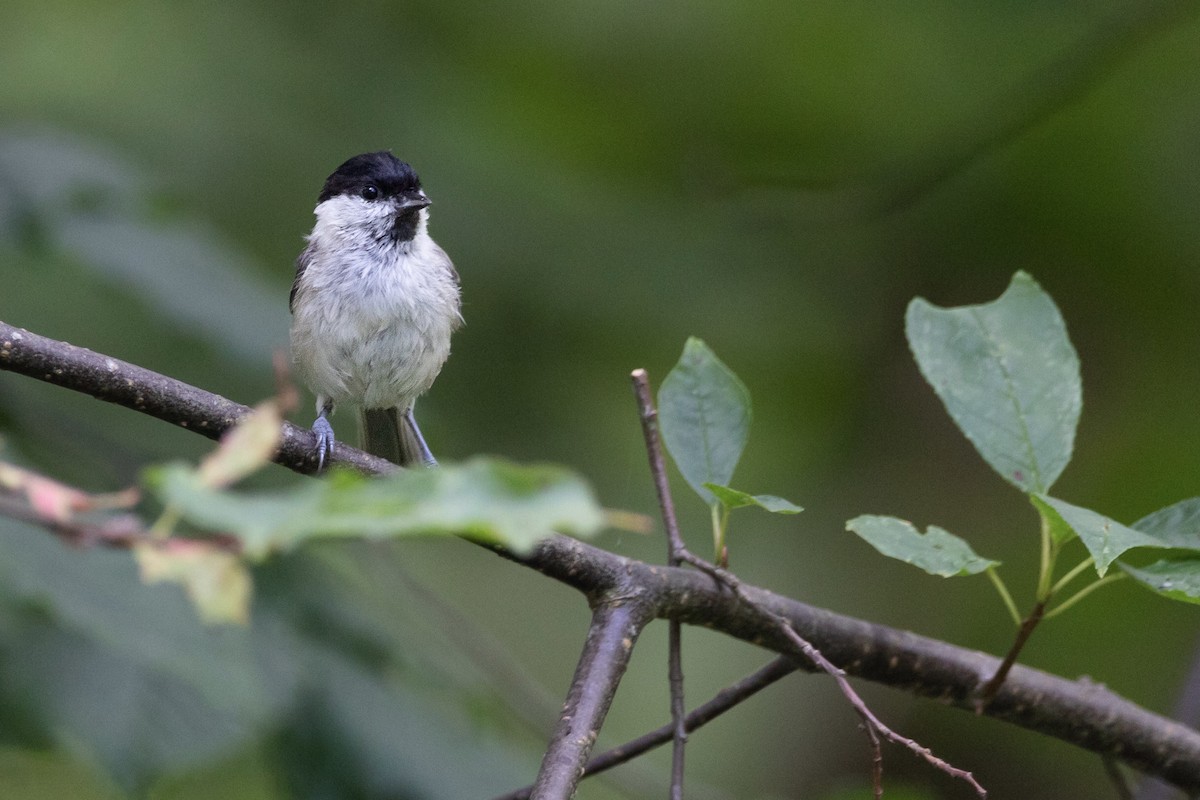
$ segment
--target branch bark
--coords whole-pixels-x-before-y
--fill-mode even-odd
[[[132,409],[216,440],[250,411],[249,407],[175,379],[103,354],[38,335],[0,321],[0,369],[11,371]],[[274,461],[302,474],[316,473],[316,436],[309,430],[285,422],[282,443]],[[337,444],[330,461],[368,473],[376,474],[395,468],[390,462],[345,445]]]
[[[685,730],[690,733],[734,707],[768,686],[796,671],[797,667],[789,657],[779,656],[755,673],[722,690],[711,700],[688,713],[684,719]],[[591,759],[584,770],[583,777],[590,777],[625,763],[676,738],[676,723],[670,723],[611,749]],[[527,786],[497,797],[492,800],[529,800],[533,787]]]
[[[1193,794],[1200,793],[1200,733],[1145,709],[1089,680],[1072,681],[1016,664],[983,713],[1062,740],[1163,779]],[[753,586],[743,585],[743,589],[757,604],[788,620],[793,629],[848,675],[872,681],[973,712],[979,685],[998,669],[1001,659],[940,641],[816,608]],[[794,649],[777,627],[705,573],[633,561],[567,537],[552,536],[525,557],[492,547],[500,555],[582,591],[596,606],[636,585],[653,616],[704,626],[776,652],[791,654]],[[137,410],[215,438],[250,409],[165,376],[87,350],[44,338],[0,321],[0,369],[17,372]],[[278,463],[300,472],[312,472],[315,442],[311,432],[287,424]],[[389,464],[339,444],[334,459],[367,472],[385,471]]]
[[[594,609],[591,625],[558,725],[546,751],[530,796],[534,800],[570,800],[584,773],[586,763],[630,658],[635,643],[643,627],[653,616],[649,607],[639,600],[640,591],[634,588],[631,594],[611,596]]]

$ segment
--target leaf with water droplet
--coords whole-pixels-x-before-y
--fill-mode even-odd
[[[1178,502],[1146,516],[1134,523],[1131,527],[1160,540],[1167,546],[1179,549],[1200,551],[1200,496]]]
[[[1171,560],[1161,560],[1145,567],[1136,567],[1118,561],[1118,566],[1137,581],[1158,594],[1176,600],[1200,605],[1200,558],[1183,558]]]
[[[1059,544],[1072,538],[1071,533],[1078,536],[1094,559],[1096,573],[1102,578],[1114,560],[1129,550],[1136,548],[1165,548],[1170,546],[1159,539],[1135,529],[1123,525],[1092,510],[1074,505],[1044,494],[1031,495],[1031,500],[1048,524],[1052,535]]]

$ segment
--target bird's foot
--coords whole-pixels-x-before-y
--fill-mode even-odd
[[[317,417],[312,425],[312,429],[317,439],[316,453],[317,463],[317,473],[323,473],[326,460],[332,456],[335,441],[334,430],[324,415]]]

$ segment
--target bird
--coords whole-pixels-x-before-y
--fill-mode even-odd
[[[290,345],[295,372],[317,398],[315,423],[317,472],[323,471],[336,442],[330,419],[336,407],[346,404],[359,407],[361,448],[401,466],[436,466],[436,461],[419,429],[413,411],[415,400],[432,386],[450,353],[452,334],[463,324],[459,276],[449,256],[428,234],[430,202],[414,169],[387,150],[357,155],[345,161],[327,177],[314,210],[316,222],[298,259],[289,301],[291,314]]]

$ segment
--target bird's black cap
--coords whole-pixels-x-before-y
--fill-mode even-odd
[[[328,177],[318,198],[318,203],[345,193],[358,193],[367,185],[374,185],[382,195],[388,196],[419,191],[421,187],[417,173],[405,162],[400,160],[387,150],[354,156],[343,163]]]

